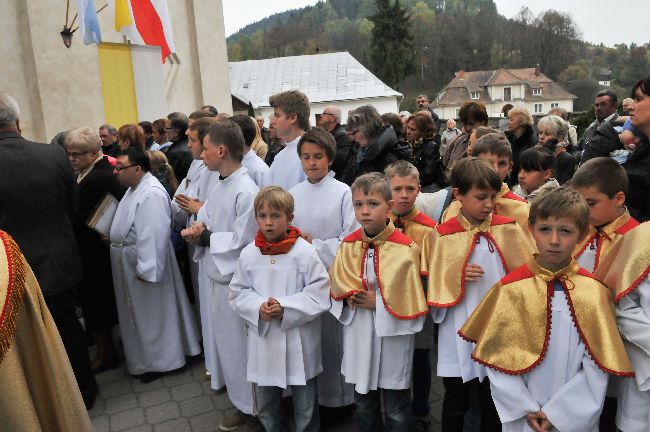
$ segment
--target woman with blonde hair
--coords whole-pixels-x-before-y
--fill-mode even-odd
[[[507,131],[505,133],[512,148],[512,154],[513,168],[507,181],[510,186],[517,184],[517,176],[520,169],[520,157],[521,153],[530,148],[534,147],[537,143],[537,137],[533,129],[534,121],[532,116],[526,108],[520,107],[514,107],[509,110],[507,115],[508,121]]]
[[[174,194],[179,184],[174,173],[173,169],[169,163],[165,154],[160,151],[148,151],[148,155],[151,162],[151,172],[160,182],[164,187],[171,198]]]
[[[268,152],[269,147],[268,144],[263,141],[259,125],[254,117],[250,117],[254,120],[256,132],[255,138],[251,146],[252,150],[264,161]]]

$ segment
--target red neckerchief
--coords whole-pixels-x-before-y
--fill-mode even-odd
[[[259,248],[262,255],[274,255],[285,254],[289,252],[297,240],[302,234],[298,228],[291,226],[290,225],[287,231],[288,235],[286,239],[276,243],[269,243],[261,232],[259,230],[255,238],[255,246]]]

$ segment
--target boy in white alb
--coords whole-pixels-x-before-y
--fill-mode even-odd
[[[297,146],[300,138],[309,127],[310,105],[307,96],[296,90],[291,90],[274,95],[269,98],[270,105],[274,108],[273,123],[277,136],[287,144],[275,157],[271,166],[272,184],[288,190],[306,179],[297,150]]]
[[[294,225],[300,229],[304,238],[314,246],[321,260],[327,269],[331,266],[341,241],[359,227],[352,206],[351,192],[349,186],[336,180],[330,170],[336,150],[336,143],[331,134],[320,128],[312,128],[303,135],[298,145],[298,152],[307,179],[289,190],[295,199]],[[345,382],[340,370],[343,352],[343,325],[329,313],[321,317],[323,364],[323,372],[319,377],[319,405],[330,408],[337,408],[354,404],[354,386]],[[335,421],[343,417],[342,412],[338,412],[326,417]]]
[[[228,302],[228,287],[242,248],[253,240],[256,230],[253,208],[254,199],[258,189],[241,165],[243,155],[244,139],[238,125],[230,120],[224,120],[212,126],[204,139],[203,160],[207,167],[220,173],[219,179],[210,192],[207,200],[200,210],[196,222],[181,233],[184,239],[197,245],[194,260],[201,260],[201,271],[199,282],[212,292],[209,319],[216,351],[216,370],[212,374],[212,387],[216,389],[226,385],[230,400],[238,410],[235,414],[226,417],[219,426],[224,431],[233,430],[243,424],[247,419],[243,414],[254,414],[252,387],[246,380],[246,344],[245,323],[233,310]]]
[[[300,230],[289,225],[293,215],[293,198],[288,192],[276,186],[261,189],[255,200],[254,207],[259,230],[254,242],[243,249],[230,285],[230,305],[247,323],[248,352],[247,381],[254,383],[259,417],[267,431],[283,431],[284,421],[282,402],[283,390],[290,386],[293,396],[295,431],[319,431],[317,376],[322,370],[319,315],[329,310],[329,277],[314,248],[300,236]]]
[[[419,247],[395,227],[389,218],[393,203],[390,187],[383,174],[371,173],[358,177],[351,187],[355,214],[362,228],[345,238],[330,270],[333,303],[331,311],[344,325],[344,351],[341,369],[346,381],[355,384],[356,409],[359,431],[366,432],[381,430],[380,392],[383,400],[386,430],[407,432],[410,425],[410,386],[415,334],[421,330],[428,310],[418,269]]]
[[[247,115],[236,115],[230,118],[230,119],[239,125],[244,137],[244,154],[242,164],[247,170],[247,173],[260,189],[271,184],[271,175],[269,166],[260,158],[252,148],[252,145],[256,137],[257,132],[255,120]]]

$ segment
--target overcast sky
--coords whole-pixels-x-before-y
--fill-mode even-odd
[[[544,10],[553,9],[570,13],[582,33],[584,40],[593,43],[603,43],[608,46],[612,46],[617,43],[631,43],[642,44],[650,42],[650,27],[646,21],[650,14],[650,0],[629,0],[619,3],[608,0],[546,0],[542,1],[506,0],[495,0],[499,12],[506,17],[514,17],[522,6],[526,5],[536,14]],[[231,35],[246,25],[264,18],[271,14],[315,4],[318,0],[223,0],[226,35]]]

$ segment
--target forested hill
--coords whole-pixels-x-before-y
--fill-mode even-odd
[[[575,110],[587,109],[598,87],[598,73],[604,68],[612,72],[614,90],[624,96],[642,72],[650,69],[649,46],[617,45],[613,48],[594,46],[582,41],[580,30],[568,14],[550,10],[536,16],[524,7],[514,19],[508,19],[498,14],[495,3],[490,0],[327,0],[312,6],[276,14],[246,27],[228,38],[228,54],[231,61],[342,51],[348,51],[378,76],[410,98],[419,93],[436,94],[460,70],[481,70],[540,66],[543,73],[558,81],[568,90],[578,95]]]

